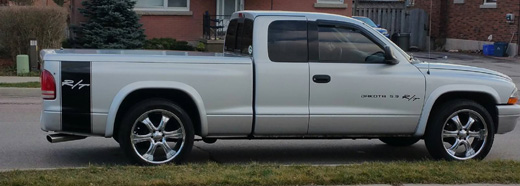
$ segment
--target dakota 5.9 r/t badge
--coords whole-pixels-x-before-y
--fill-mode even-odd
[[[409,94],[401,95],[394,95],[396,94],[390,95],[379,95],[375,94],[377,95],[361,95],[361,98],[374,99],[403,99],[409,101],[414,101],[422,99],[415,95],[407,95]]]

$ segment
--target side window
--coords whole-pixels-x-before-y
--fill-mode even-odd
[[[226,34],[224,50],[227,51],[231,52],[235,52],[236,45],[237,27],[237,20],[235,19],[233,20],[231,20],[228,26],[228,29]]]
[[[368,38],[359,30],[352,28],[329,26],[319,26],[318,29],[319,51],[319,61],[324,62],[353,63],[384,63],[384,49]]]
[[[276,62],[308,62],[307,32],[307,21],[274,21],[269,25],[268,32],[268,52],[270,60]]]
[[[228,26],[228,30],[226,36],[224,50],[233,53],[245,55],[249,55],[249,46],[252,46],[253,38],[253,21],[249,19],[242,20],[243,22],[238,21],[238,19],[233,19],[235,20],[231,20]]]

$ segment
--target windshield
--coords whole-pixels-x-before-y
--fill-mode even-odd
[[[364,22],[368,24],[369,26],[377,28],[378,26],[370,19],[366,17],[353,17],[353,18]]]

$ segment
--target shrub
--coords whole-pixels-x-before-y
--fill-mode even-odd
[[[65,0],[53,0],[56,4],[63,7],[64,3],[67,1]]]
[[[38,42],[39,49],[52,48],[61,48],[61,42],[65,35],[67,13],[65,10],[58,8],[21,6],[13,6],[9,7],[0,7],[0,43],[2,43],[5,53],[14,60],[15,56],[19,54],[28,54],[29,42],[32,39],[36,39]]]
[[[202,42],[199,42],[196,48],[197,51],[206,51],[206,44]]]
[[[26,6],[31,5],[35,4],[34,3],[34,0],[9,0],[16,5]]]
[[[143,48],[145,49],[164,50],[176,50],[193,51],[195,47],[190,46],[187,41],[176,41],[175,39],[171,38],[152,38],[154,39],[146,40],[145,44]]]
[[[136,1],[126,0],[91,0],[87,1],[83,1],[82,4],[85,8],[79,10],[88,20],[87,22],[82,24],[75,30],[77,35],[75,41],[81,48],[118,49],[128,49],[141,48],[145,40],[144,30],[140,27],[143,25],[138,22],[139,18],[133,9]]]

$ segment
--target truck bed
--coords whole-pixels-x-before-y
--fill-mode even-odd
[[[207,52],[183,51],[152,50],[126,50],[104,49],[103,50],[97,49],[47,49],[41,51],[41,56],[44,61],[79,61],[77,60],[83,61],[85,60],[95,62],[101,61],[108,62],[140,62],[159,63],[163,62],[170,63],[170,62],[177,63],[206,63],[217,64],[221,63],[225,64],[246,63],[251,63],[250,57],[246,57],[232,54]],[[77,58],[79,54],[82,58]]]
[[[128,50],[68,50],[43,50],[42,55],[45,69],[52,73],[58,84],[56,91],[57,100],[44,100],[42,123],[52,123],[42,127],[46,131],[67,131],[71,133],[77,133],[104,136],[112,136],[112,127],[115,120],[114,116],[109,117],[108,113],[117,112],[119,105],[128,96],[138,91],[144,91],[161,93],[165,90],[178,90],[189,94],[198,103],[200,108],[205,108],[205,113],[201,113],[201,122],[212,123],[211,127],[217,127],[210,130],[206,128],[200,129],[202,134],[207,134],[208,130],[216,134],[242,134],[251,132],[253,99],[253,70],[251,58],[217,53],[166,51]],[[61,118],[63,112],[74,111],[74,116],[69,123]],[[76,128],[82,125],[78,121],[82,121],[83,116],[86,121],[83,128]],[[233,126],[231,129],[225,126]],[[83,100],[80,104],[79,100]]]

